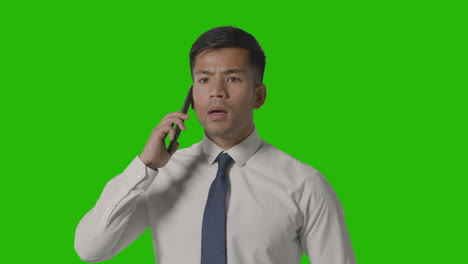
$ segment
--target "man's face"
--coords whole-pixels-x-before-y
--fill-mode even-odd
[[[241,140],[248,136],[253,129],[253,109],[259,108],[263,104],[265,97],[265,85],[260,85],[256,86],[254,69],[249,65],[248,50],[239,48],[223,48],[221,49],[213,49],[205,51],[196,56],[193,71],[194,84],[193,87],[193,96],[194,108],[198,119],[205,130],[206,135],[213,140],[218,138],[234,140]]]

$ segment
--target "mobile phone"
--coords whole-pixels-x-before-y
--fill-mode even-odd
[[[181,111],[185,114],[187,114],[189,108],[192,103],[192,90],[193,86],[190,86],[189,91],[184,102],[183,106]],[[168,147],[168,152],[171,153],[180,135],[181,130],[177,124],[176,126],[176,131],[173,142],[171,141]]]

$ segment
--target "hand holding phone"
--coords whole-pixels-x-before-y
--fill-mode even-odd
[[[189,108],[191,103],[192,103],[192,90],[193,86],[190,86],[189,91],[184,102],[183,106],[181,111],[185,114],[187,114]],[[174,138],[175,139],[171,141],[168,147],[168,152],[171,153],[172,153],[173,149],[174,148],[179,136],[180,136],[181,130],[177,124],[176,127],[176,132]]]
[[[167,114],[153,130],[142,152],[139,156],[142,162],[147,166],[153,169],[156,169],[164,167],[170,159],[177,145],[177,139],[180,134],[180,126],[185,130],[184,120],[186,120],[190,117],[186,114],[192,101],[192,86],[190,89],[181,112],[175,112]],[[167,148],[164,139],[169,135],[171,139],[169,149]],[[179,125],[174,129],[174,124]]]

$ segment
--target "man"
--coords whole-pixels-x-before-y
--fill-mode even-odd
[[[266,88],[263,82],[265,55],[254,37],[240,29],[231,26],[211,29],[197,39],[190,52],[190,63],[193,81],[193,104],[197,117],[205,132],[203,141],[185,149],[168,153],[163,140],[168,134],[172,141],[175,134],[174,124],[185,130],[184,122],[189,116],[180,112],[167,114],[152,133],[141,154],[135,158],[123,172],[108,183],[94,208],[82,219],[76,231],[75,248],[81,258],[91,263],[110,259],[132,242],[150,226],[158,264],[261,264],[299,263],[304,250],[313,264],[353,264],[355,260],[345,223],[341,206],[331,187],[318,171],[282,152],[259,138],[253,122],[253,112],[262,106],[266,97]]]

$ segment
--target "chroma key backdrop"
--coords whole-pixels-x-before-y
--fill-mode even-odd
[[[200,34],[213,27],[231,25],[242,28],[257,38],[267,55],[265,78],[268,94],[265,105],[255,112],[256,128],[263,139],[322,172],[331,184],[342,203],[348,228],[358,263],[460,263],[465,257],[467,231],[466,227],[467,103],[466,8],[456,1],[205,1],[86,1],[3,1],[0,5],[0,85],[2,176],[2,263],[83,263],[73,249],[74,232],[79,220],[93,207],[106,183],[125,168],[133,158],[141,152],[152,130],[166,113],[179,110],[191,83],[188,54],[191,44]],[[155,264],[155,257],[148,230],[130,246],[106,264]],[[191,109],[191,118],[180,138],[181,147],[187,147],[201,140],[203,131]],[[305,254],[301,263],[310,263]]]

